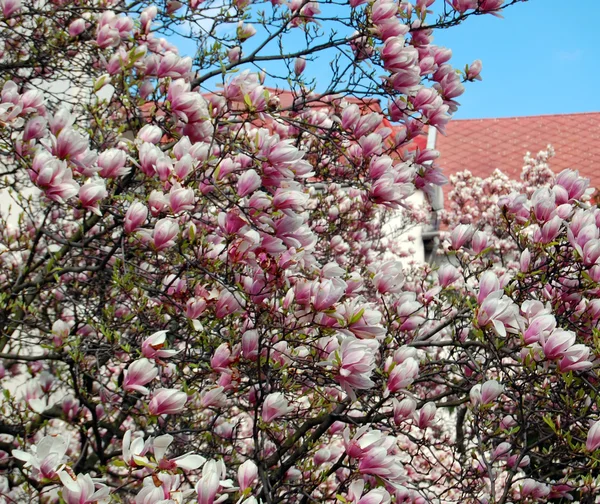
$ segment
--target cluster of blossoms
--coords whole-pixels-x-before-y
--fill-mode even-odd
[[[600,223],[599,211],[586,203],[587,185],[574,171],[545,175],[532,191],[529,181],[521,194],[499,193],[492,219],[507,247],[498,247],[487,222],[461,221],[450,235],[447,249],[457,260],[452,264],[406,272],[381,239],[383,221],[417,189],[429,192],[444,181],[433,150],[415,146],[427,125],[442,130],[457,106],[464,82],[479,79],[479,61],[459,73],[449,63],[451,51],[433,45],[432,1],[352,1],[335,12],[346,36],[329,38],[320,30],[329,4],[318,2],[275,2],[260,16],[249,2],[167,2],[164,7],[138,3],[3,1],[1,64],[10,71],[1,86],[0,125],[3,190],[22,211],[1,218],[0,234],[1,291],[0,380],[5,391],[0,407],[0,503],[34,498],[49,503],[131,502],[136,504],[350,502],[354,504],[529,501],[594,493],[596,481],[587,476],[600,441],[596,384]],[[331,86],[324,95],[312,92],[308,74],[320,50],[335,49],[352,60],[347,70],[335,59]],[[499,13],[503,1],[448,1],[435,26],[449,27],[472,15]],[[195,63],[158,35],[191,26],[200,43]],[[253,72],[252,67],[274,60],[287,64],[286,93],[266,85],[277,82],[277,71]],[[283,50],[298,31],[307,42],[289,53]],[[67,67],[74,92],[62,91]]]

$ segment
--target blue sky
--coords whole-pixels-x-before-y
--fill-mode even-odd
[[[455,116],[461,118],[504,117],[532,115],[600,111],[600,29],[597,24],[600,17],[600,0],[530,0],[505,10],[503,20],[490,15],[472,17],[460,26],[436,32],[434,43],[452,49],[454,54],[451,63],[460,69],[477,58],[483,61],[482,82],[467,83],[466,93],[457,100],[462,104]],[[305,75],[322,79],[329,71],[320,64],[308,64]],[[190,43],[180,45],[182,53],[192,55],[194,51]],[[251,49],[252,39],[246,48]],[[445,0],[437,0],[436,4],[440,4]]]
[[[600,30],[598,23],[600,16],[600,2],[595,0],[530,0],[525,3],[515,5],[504,12],[504,20],[489,15],[470,19],[461,26],[437,33],[435,43],[453,49],[453,64],[459,67],[476,59],[483,60],[483,81],[469,84],[465,94],[458,99],[462,106],[454,117],[465,118],[500,117],[579,112],[600,111]]]

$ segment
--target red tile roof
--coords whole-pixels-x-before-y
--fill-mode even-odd
[[[550,161],[550,166],[556,174],[566,168],[577,169],[582,176],[591,179],[591,187],[600,188],[600,112],[487,119],[453,120],[446,127],[446,136],[438,134],[435,148],[441,153],[438,163],[447,177],[459,171],[467,169],[476,176],[483,178],[489,176],[496,167],[512,178],[519,178],[523,164],[523,157],[527,151],[534,155],[549,144],[553,146],[556,154]]]

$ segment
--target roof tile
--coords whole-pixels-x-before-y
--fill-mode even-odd
[[[496,167],[512,178],[519,178],[523,164],[523,157],[528,152],[535,154],[549,145],[553,146],[556,154],[550,161],[550,165],[554,172],[558,173],[566,168],[579,169],[580,175],[590,178],[592,187],[600,187],[600,112],[588,113],[485,119],[453,120],[446,126],[446,136],[438,135],[436,148],[441,154],[438,162],[446,176],[468,169],[476,176],[484,178],[490,175]]]

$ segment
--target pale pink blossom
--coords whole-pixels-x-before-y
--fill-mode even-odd
[[[464,246],[472,237],[475,231],[471,225],[465,224],[460,224],[451,232],[450,239],[451,246],[453,250],[458,250]]]
[[[108,178],[114,178],[125,175],[130,172],[130,168],[125,166],[127,159],[126,154],[123,150],[117,149],[111,149],[102,152],[99,156],[97,162],[100,169],[99,174],[101,177]]]
[[[238,482],[241,492],[244,492],[246,489],[251,488],[256,481],[258,474],[258,469],[255,463],[251,460],[247,460],[239,466],[238,471]]]
[[[142,358],[137,360],[130,364],[124,372],[123,389],[127,391],[135,391],[145,395],[149,393],[149,390],[144,386],[158,376],[158,370],[153,362],[146,358]]]
[[[69,24],[69,34],[71,37],[75,37],[79,35],[85,31],[86,27],[86,23],[84,19],[80,18],[73,21]]]
[[[149,410],[152,415],[177,414],[183,411],[188,398],[186,393],[184,392],[173,389],[159,388],[153,394],[149,404]]]
[[[576,344],[568,348],[569,349],[564,352],[563,357],[560,361],[558,367],[561,372],[576,371],[581,371],[590,369],[595,365],[590,360],[590,349],[586,346],[582,344]]]
[[[143,436],[138,436],[133,439],[133,433],[131,430],[127,430],[123,436],[122,447],[123,461],[130,467],[139,467],[149,465],[149,460],[146,454],[150,447],[150,442],[144,442]]]
[[[482,80],[480,75],[482,68],[482,64],[481,60],[475,60],[472,64],[468,66],[468,69],[466,73],[466,79],[470,81],[478,80]]]
[[[303,73],[306,66],[306,61],[303,57],[299,57],[295,59],[294,64],[294,72],[296,76],[300,76]]]
[[[94,504],[109,503],[107,498],[111,490],[106,485],[93,481],[89,474],[78,474],[76,478],[70,475],[65,471],[62,471],[59,475],[62,483],[63,483],[62,496],[66,504]]]
[[[0,4],[2,8],[2,12],[5,19],[9,19],[20,12],[22,8],[21,0],[2,0]]]
[[[375,355],[376,350],[379,345],[376,340],[361,340],[352,337],[344,339],[339,349],[334,352],[329,356],[329,360],[337,365],[337,371],[336,380],[351,397],[355,397],[354,390],[367,389],[374,387],[374,383],[370,378],[372,373],[376,366]]]
[[[162,139],[163,133],[159,126],[149,124],[145,124],[139,131],[137,135],[137,138],[144,142],[147,142],[151,144],[157,144]]]
[[[255,170],[251,169],[242,173],[239,178],[237,184],[237,192],[240,197],[244,197],[260,188],[262,184],[262,179]]]
[[[380,294],[401,292],[404,282],[404,276],[402,270],[402,264],[398,261],[389,260],[382,264],[378,269],[376,274],[373,279],[373,283]]]
[[[78,183],[73,180],[73,175],[71,169],[67,167],[66,163],[53,157],[51,154],[45,151],[40,151],[34,158],[29,174],[31,179],[40,189],[44,190],[45,195],[50,199],[59,203],[63,202],[78,194],[80,187]]]
[[[42,138],[46,135],[47,131],[47,121],[44,117],[40,116],[35,116],[28,121],[25,125],[23,133],[23,141],[27,142],[32,139],[38,139]]]
[[[486,405],[491,403],[497,399],[504,390],[504,386],[495,380],[488,380],[482,385],[478,384],[473,387],[470,392],[470,396],[472,404],[477,405]]]
[[[68,446],[68,440],[62,436],[57,436],[47,435],[35,444],[31,446],[27,452],[19,449],[12,450],[12,456],[24,462],[24,468],[32,468],[35,475],[51,480],[55,478],[66,460],[66,454]]]
[[[169,194],[169,204],[174,215],[183,211],[190,211],[194,209],[195,203],[195,198],[193,189],[181,187],[178,183],[172,184]]]
[[[138,201],[134,201],[127,211],[125,215],[124,222],[124,232],[128,234],[132,233],[139,229],[145,222],[147,218],[148,214],[148,208],[142,203]]]
[[[431,402],[427,402],[419,411],[417,419],[417,424],[420,429],[424,429],[432,424],[435,418],[437,410],[435,403]]]
[[[152,235],[153,243],[156,250],[159,251],[172,247],[176,244],[175,240],[179,232],[179,225],[175,220],[168,218],[164,218],[156,222]]]
[[[325,279],[312,285],[313,298],[312,302],[314,307],[317,311],[323,311],[329,308],[334,304],[339,301],[346,291],[347,286],[346,282],[338,278],[332,279]]]
[[[255,330],[247,330],[242,335],[242,355],[246,358],[253,361],[257,360],[258,354],[258,332]]]
[[[99,206],[99,202],[108,196],[108,193],[106,189],[105,181],[101,179],[95,179],[87,182],[79,189],[79,200],[84,208],[91,211],[97,215],[102,216]]]
[[[394,420],[396,424],[400,424],[404,420],[413,417],[416,410],[417,404],[413,398],[407,397],[402,400],[403,401],[398,401],[394,398],[393,405]]]
[[[155,333],[145,339],[142,343],[142,354],[149,359],[162,359],[171,357],[179,352],[178,350],[173,350],[165,349],[166,335],[168,331],[163,330]]]
[[[587,451],[592,452],[600,447],[600,421],[595,421],[592,425],[589,430],[587,435],[586,446]]]
[[[410,357],[401,363],[396,365],[390,373],[387,384],[386,389],[389,393],[394,393],[411,385],[418,376],[419,372],[419,365],[416,359]]]
[[[576,338],[575,332],[559,329],[555,329],[550,335],[546,341],[542,342],[542,347],[545,357],[550,360],[554,360],[563,357],[569,348],[574,345]]]
[[[262,418],[264,422],[269,423],[285,415],[293,410],[292,408],[283,394],[279,392],[275,392],[266,396],[262,406]]]

